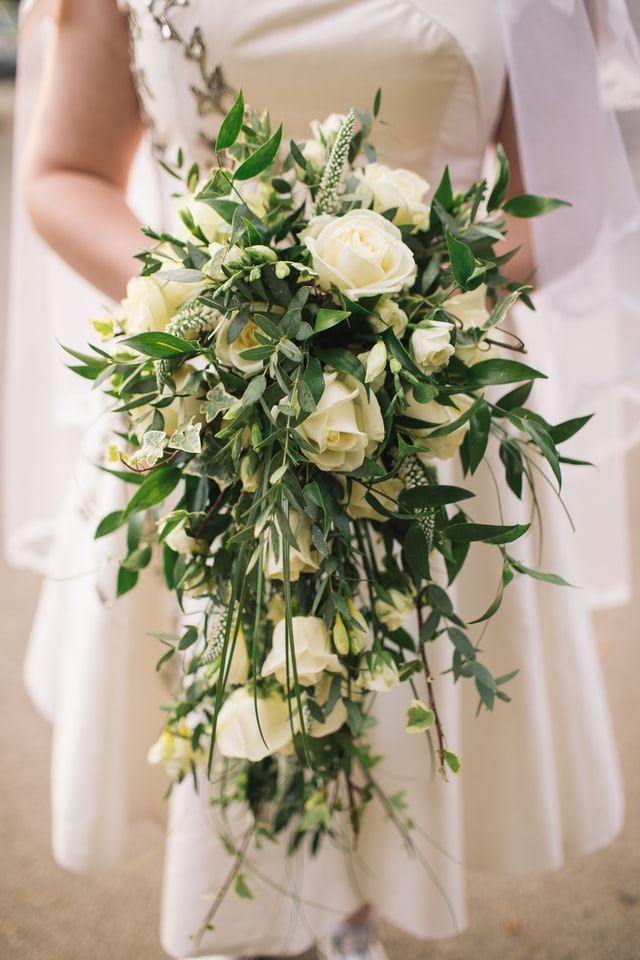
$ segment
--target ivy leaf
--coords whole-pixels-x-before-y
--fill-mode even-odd
[[[407,733],[420,733],[425,731],[432,727],[435,721],[435,716],[433,710],[429,709],[422,701],[415,699],[411,701],[406,713],[406,721],[405,728]]]
[[[212,421],[219,413],[224,413],[236,402],[236,398],[226,392],[222,384],[218,384],[206,394],[206,399],[202,404],[202,412],[208,422]]]
[[[169,440],[168,446],[173,449],[181,450],[187,453],[199,454],[202,448],[201,441],[200,425],[193,422],[193,417],[190,420],[183,422],[171,436]]]

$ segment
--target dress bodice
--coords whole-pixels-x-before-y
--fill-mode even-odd
[[[120,0],[120,5],[130,16],[134,69],[142,107],[152,132],[155,148],[170,163],[182,147],[189,160],[210,163],[216,131],[237,90],[242,87],[246,101],[259,110],[268,109],[275,125],[284,120],[285,136],[307,139],[310,121],[353,107],[363,110],[371,107],[377,88],[382,90],[381,120],[374,138],[381,162],[413,169],[434,184],[448,162],[455,185],[462,187],[478,178],[485,150],[499,117],[504,91],[505,65],[496,0],[359,0],[233,0]]]

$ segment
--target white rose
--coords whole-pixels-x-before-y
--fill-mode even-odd
[[[308,726],[309,735],[317,738],[326,736],[337,731],[346,723],[348,716],[343,700],[339,698],[336,702],[330,714],[325,716],[325,720],[321,722],[312,718]],[[322,707],[326,704],[331,690],[332,678],[325,675],[317,682],[313,699]]]
[[[387,591],[389,597],[388,601],[379,596],[375,601],[375,611],[378,619],[388,627],[391,632],[396,631],[415,610],[415,595],[407,593],[396,588],[392,588]]]
[[[256,762],[280,750],[289,752],[293,734],[292,732],[288,706],[284,699],[274,694],[265,698],[259,697],[255,701],[253,694],[244,687],[239,687],[231,693],[222,706],[218,715],[216,730],[216,745],[221,753],[227,757],[243,758]]]
[[[313,686],[327,671],[335,673],[341,671],[340,661],[333,651],[330,636],[324,621],[319,617],[297,616],[292,618],[292,631],[293,651],[299,683],[303,686]],[[287,670],[286,622],[284,618],[275,625],[273,633],[272,647],[262,667],[262,676],[274,675],[283,686],[293,688],[293,668],[290,650]]]
[[[360,685],[370,691],[385,692],[397,685],[400,681],[396,664],[389,655],[384,656],[382,653],[372,652],[366,658],[367,665],[360,675]]]
[[[327,161],[327,150],[325,145],[317,139],[310,139],[300,145],[302,156],[310,163],[314,170],[319,171],[323,169]]]
[[[127,285],[127,297],[122,301],[123,325],[127,334],[132,335],[150,331],[162,331],[185,303],[197,295],[202,288],[201,284],[162,280],[162,270],[161,272],[148,276],[137,276],[130,279]]]
[[[287,543],[281,532],[279,532],[277,550],[274,547],[271,526],[267,531],[265,538],[264,563],[264,575],[269,579],[285,580],[283,556],[283,550],[289,550],[289,578],[292,582],[298,580],[301,573],[314,573],[321,567],[322,558],[318,551],[313,548],[311,536],[311,521],[306,517],[301,516],[295,510],[290,510],[288,518],[291,529],[295,538],[296,547]],[[279,529],[276,520],[274,525]]]
[[[183,723],[177,733],[167,728],[161,733],[158,739],[148,751],[147,760],[153,764],[162,764],[167,774],[173,778],[181,777],[190,772],[193,766],[202,761],[203,755],[201,751],[194,751],[191,740],[192,731]]]
[[[398,225],[412,224],[419,229],[427,229],[429,218],[429,211],[424,201],[424,197],[429,188],[429,184],[423,178],[408,170],[401,168],[394,169],[379,163],[371,163],[362,169],[354,171],[358,180],[357,193],[370,198],[373,202],[373,209],[381,213],[393,209],[397,210],[392,221]]]
[[[203,397],[198,395],[190,394],[183,396],[178,395],[188,379],[195,371],[195,367],[188,363],[184,363],[174,371],[171,375],[176,387],[176,394],[169,404],[157,408],[146,404],[140,406],[131,411],[131,416],[135,418],[133,424],[137,437],[141,439],[148,428],[148,424],[156,408],[162,414],[164,422],[164,431],[170,438],[181,423],[192,418],[198,422],[203,422],[201,411]]]
[[[216,332],[216,354],[219,360],[223,365],[235,368],[245,373],[250,374],[259,372],[264,366],[264,360],[252,360],[241,357],[241,352],[261,345],[256,338],[257,325],[251,320],[246,323],[237,337],[230,343],[228,339],[228,332],[233,318],[225,317]]]
[[[324,121],[313,120],[310,124],[311,130],[314,138],[327,146],[331,146],[341,126],[346,119],[346,114],[331,113]]]
[[[243,490],[249,493],[256,492],[261,473],[261,468],[259,464],[255,470],[252,466],[252,460],[250,456],[244,456],[240,463],[240,478]]]
[[[474,290],[460,293],[444,302],[442,307],[455,318],[462,336],[458,336],[454,354],[464,363],[469,366],[492,355],[497,355],[497,351],[484,341],[489,331],[482,332],[477,343],[473,342],[464,343],[464,335],[467,331],[483,328],[490,315],[486,307],[487,286],[482,284]]]
[[[384,342],[380,340],[376,342],[372,348],[366,355],[366,365],[365,383],[370,383],[374,384],[373,389],[376,390],[375,382],[382,380],[384,383],[384,374],[386,369],[387,359],[387,351]]]
[[[369,316],[369,322],[375,332],[381,333],[390,327],[399,339],[403,338],[408,322],[408,318],[406,313],[394,300],[389,297],[383,297],[378,302],[375,309],[379,316]]]
[[[181,523],[170,531],[164,539],[164,542],[169,548],[177,553],[188,555],[198,551],[198,541],[188,534],[186,530],[185,523]]]
[[[337,372],[323,373],[325,388],[317,406],[298,426],[298,431],[312,446],[313,450],[304,450],[304,455],[323,471],[350,472],[361,466],[365,458],[373,453],[384,437],[384,425],[379,405],[373,391],[368,397],[364,385],[353,376]]]
[[[373,484],[369,487],[358,481],[352,481],[349,502],[346,509],[349,516],[354,519],[370,519],[380,521],[387,521],[387,517],[375,509],[366,499],[368,492],[375,496],[385,508],[391,511],[397,506],[398,498],[404,487],[403,482],[395,477]],[[337,474],[338,479],[346,494],[347,484],[346,479]]]
[[[415,277],[416,267],[412,252],[403,241],[400,230],[375,211],[365,210],[350,210],[342,217],[323,215],[312,219],[300,236],[312,254],[312,268],[318,276],[320,285],[327,290],[335,286],[353,300],[397,292],[410,285]]]
[[[175,202],[176,220],[175,235],[180,239],[193,241],[193,235],[179,215],[180,210],[186,210],[191,216],[204,235],[208,243],[226,243],[231,235],[232,228],[213,207],[203,201],[196,200],[192,195],[178,197]]]
[[[448,459],[454,455],[463,441],[469,428],[469,420],[450,433],[440,437],[429,438],[429,431],[450,424],[459,418],[474,402],[472,398],[462,394],[458,394],[450,398],[456,406],[443,406],[435,400],[425,404],[417,402],[411,393],[407,393],[408,406],[405,411],[406,416],[429,423],[430,427],[423,429],[415,429],[415,435],[430,448],[425,458]]]
[[[451,356],[454,352],[454,348],[451,344],[450,339],[452,327],[448,322],[433,321],[429,327],[421,327],[415,330],[411,336],[410,341],[411,350],[416,363],[424,373],[428,375],[439,372],[447,365]]]

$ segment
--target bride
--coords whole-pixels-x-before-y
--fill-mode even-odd
[[[381,161],[412,169],[434,184],[447,163],[456,189],[478,180],[495,141],[503,142],[512,162],[514,189],[560,196],[574,202],[574,211],[557,213],[530,238],[520,222],[510,225],[509,240],[522,249],[511,265],[520,280],[535,262],[545,313],[580,315],[580,338],[602,319],[569,307],[578,290],[584,304],[595,289],[599,305],[606,280],[592,259],[623,236],[629,211],[602,198],[602,171],[614,156],[601,114],[595,76],[594,30],[610,53],[609,89],[628,90],[635,49],[620,2],[587,4],[542,0],[306,0],[235,0],[62,0],[51,7],[57,24],[23,174],[28,211],[41,236],[76,271],[112,300],[123,298],[141,246],[140,220],[169,227],[173,213],[172,186],[157,162],[130,176],[145,150],[170,163],[181,148],[188,164],[210,165],[217,127],[241,86],[249,103],[282,121],[289,136],[306,140],[309,120],[368,104],[382,87],[385,121],[377,141]],[[388,693],[373,745],[383,756],[383,785],[391,792],[406,787],[422,844],[419,857],[408,857],[382,811],[370,809],[357,854],[335,848],[314,859],[285,858],[277,847],[252,852],[257,894],[254,901],[226,900],[199,949],[190,940],[231,862],[218,840],[205,796],[186,781],[171,795],[161,936],[168,954],[178,957],[222,951],[231,955],[296,953],[328,937],[335,958],[361,948],[330,934],[343,917],[359,922],[365,906],[419,938],[450,936],[465,926],[464,871],[470,865],[521,873],[556,869],[567,855],[596,849],[610,841],[622,824],[622,790],[588,613],[582,594],[520,579],[491,626],[492,669],[521,667],[508,708],[476,718],[473,703],[456,686],[444,687],[442,707],[450,736],[461,745],[464,772],[455,783],[434,782],[427,761],[418,769],[402,731],[404,704]],[[133,594],[112,604],[113,546],[92,542],[95,520],[116,507],[118,491],[93,465],[102,446],[94,428],[88,432],[58,523],[51,564],[57,576],[43,588],[26,670],[32,697],[54,724],[53,800],[55,856],[73,871],[109,866],[121,855],[131,817],[158,812],[163,786],[144,758],[162,723],[157,709],[168,694],[153,668],[158,652],[148,635],[166,622],[161,585],[152,572]],[[543,370],[561,363],[563,393],[556,387],[544,402],[558,415],[592,389],[631,373],[615,358],[596,373],[572,344],[573,333],[554,328],[553,343],[525,317],[522,337],[543,357]],[[549,498],[544,566],[579,581],[569,527]],[[464,578],[462,603],[471,612],[493,574],[477,565]],[[24,30],[42,14],[47,3],[27,3]],[[380,948],[371,940],[364,946],[373,960]],[[579,77],[568,67],[569,55],[582,67]]]

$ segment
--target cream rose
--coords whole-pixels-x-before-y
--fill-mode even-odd
[[[193,235],[180,216],[180,210],[189,213],[204,235],[208,243],[227,243],[232,231],[231,225],[211,206],[203,201],[196,200],[192,195],[176,197],[175,207],[177,223],[175,233],[178,238],[185,240],[193,240]]]
[[[325,716],[325,720],[321,722],[312,718],[308,726],[309,735],[316,738],[323,737],[335,732],[346,723],[348,716],[343,700],[339,697],[329,715]],[[329,676],[325,675],[317,683],[313,699],[322,707],[327,703],[333,681]]]
[[[438,372],[446,366],[454,352],[454,348],[450,341],[452,327],[448,322],[434,321],[427,327],[421,327],[415,330],[411,336],[410,341],[411,352],[417,364],[425,374],[430,375]]]
[[[223,756],[241,758],[256,762],[272,754],[282,750],[289,752],[293,735],[289,714],[289,709],[285,700],[275,694],[265,698],[259,697],[255,700],[252,692],[243,687],[239,687],[230,694],[220,709],[216,727],[216,745]]]
[[[176,396],[166,405],[157,408],[164,418],[164,431],[169,438],[177,429],[180,424],[192,418],[198,422],[203,422],[201,411],[202,404],[204,397],[192,394],[178,396],[190,376],[194,373],[196,368],[188,363],[184,363],[174,371],[171,375],[176,387]],[[146,404],[131,410],[131,414],[134,418],[133,425],[137,436],[141,440],[148,427],[156,407]]]
[[[385,522],[388,518],[373,507],[365,498],[369,492],[380,501],[386,509],[393,511],[397,504],[399,496],[404,488],[403,482],[395,477],[371,485],[370,489],[359,481],[352,481],[349,502],[346,509],[349,516],[354,519],[370,519]],[[347,483],[346,478],[336,475],[345,493],[347,489]]]
[[[301,235],[312,256],[312,268],[318,276],[320,285],[327,290],[335,286],[353,300],[397,292],[410,285],[415,278],[416,267],[412,252],[404,243],[399,229],[373,210],[352,210],[340,217],[325,215],[313,218]]]
[[[464,363],[469,366],[492,355],[496,355],[498,351],[484,341],[488,331],[484,331],[480,336],[478,342],[464,342],[466,332],[475,329],[483,329],[490,315],[486,307],[487,286],[482,284],[474,290],[463,292],[443,302],[443,308],[456,319],[461,335],[458,336],[455,348],[455,355]]]
[[[400,683],[397,667],[390,655],[376,652],[371,652],[366,659],[366,667],[360,672],[360,685],[370,691],[385,692]]]
[[[186,283],[162,279],[162,271],[149,276],[139,276],[131,278],[127,285],[127,297],[122,301],[123,325],[127,334],[132,335],[146,332],[163,330],[184,304],[198,294],[202,288],[202,284]]]
[[[275,524],[278,531],[278,541],[277,550],[274,546],[271,526],[267,531],[265,538],[264,563],[264,575],[269,579],[285,580],[283,555],[283,551],[289,550],[289,578],[292,582],[298,580],[301,573],[312,573],[317,571],[320,567],[322,559],[318,551],[313,548],[311,534],[311,521],[306,517],[301,516],[295,510],[290,510],[288,518],[290,526],[295,538],[296,546],[288,544],[278,527],[277,520]]]
[[[216,333],[216,354],[219,360],[223,365],[235,368],[245,373],[250,374],[259,372],[264,366],[264,360],[251,360],[240,356],[244,351],[261,345],[256,338],[257,325],[251,320],[247,322],[238,335],[231,343],[228,339],[228,332],[232,321],[231,317],[224,317]]]
[[[391,632],[396,631],[415,610],[415,593],[410,594],[395,588],[390,588],[387,592],[389,600],[378,597],[375,601],[375,612],[378,619],[388,627]]]
[[[386,329],[391,328],[399,339],[403,338],[408,322],[408,318],[406,313],[394,300],[389,297],[382,297],[376,305],[376,311],[379,316],[370,316],[369,321],[375,332],[383,333]]]
[[[333,653],[330,636],[324,621],[319,617],[298,616],[292,618],[292,639],[298,679],[302,686],[313,686],[326,672],[340,672],[341,666],[337,655]],[[274,675],[285,688],[293,686],[293,669],[290,650],[289,657],[289,672],[287,667],[286,620],[282,619],[276,625],[273,632],[272,647],[262,667],[262,676]]]
[[[203,755],[201,751],[195,751],[192,746],[192,731],[183,723],[177,732],[167,727],[148,751],[147,760],[152,764],[161,764],[169,776],[181,778],[192,770],[192,767],[203,761]]]
[[[337,372],[324,372],[324,391],[315,410],[298,425],[298,431],[309,443],[313,449],[304,451],[304,455],[322,470],[338,472],[350,472],[361,466],[365,458],[373,453],[384,437],[384,425],[379,405],[373,392],[368,396],[364,385],[353,376]]]
[[[411,224],[420,229],[426,229],[429,219],[429,211],[424,201],[424,197],[429,188],[428,182],[418,175],[403,168],[391,168],[383,164],[374,162],[355,172],[358,184],[355,192],[371,199],[373,203],[373,210],[382,213],[395,208],[393,223],[399,225]]]
[[[326,117],[324,121],[312,120],[310,126],[314,138],[327,146],[331,146],[341,126],[346,119],[346,114],[332,113]]]
[[[425,404],[417,402],[411,393],[407,394],[408,406],[405,411],[407,416],[417,420],[421,420],[429,423],[430,427],[415,430],[416,436],[430,448],[425,458],[448,459],[454,455],[463,441],[469,428],[469,420],[450,433],[440,437],[429,438],[430,431],[454,422],[472,405],[474,399],[462,394],[457,394],[450,399],[456,406],[445,406],[440,404],[435,400]]]

